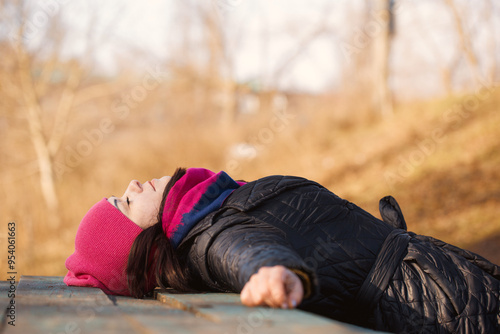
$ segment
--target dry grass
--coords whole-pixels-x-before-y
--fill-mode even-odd
[[[409,103],[398,106],[395,116],[382,121],[358,109],[352,109],[333,98],[299,98],[290,101],[286,122],[276,123],[276,114],[267,112],[256,115],[240,115],[231,126],[222,126],[208,115],[204,119],[175,117],[163,118],[137,111],[120,123],[74,168],[63,175],[58,184],[61,224],[54,227],[52,218],[46,212],[40,192],[36,173],[27,173],[9,168],[2,172],[2,198],[0,218],[4,225],[13,219],[17,224],[17,270],[20,274],[65,275],[64,259],[72,253],[74,237],[79,221],[89,207],[102,197],[122,193],[131,179],[146,180],[171,173],[177,166],[196,166],[229,171],[234,177],[249,180],[271,174],[301,175],[318,181],[340,195],[356,203],[378,216],[378,199],[390,193],[400,202],[410,229],[418,233],[431,235],[462,247],[471,248],[499,263],[500,209],[500,139],[497,132],[500,127],[500,92],[495,91],[473,108],[466,104],[471,95],[433,101]],[[2,147],[4,157],[19,152],[34,157],[29,142],[17,141],[13,147]],[[239,142],[253,144],[253,148],[239,151],[258,153],[255,157],[231,157],[231,146]],[[76,127],[67,145],[76,145],[82,138]],[[87,128],[105,116],[104,112],[88,117]],[[6,252],[6,226],[0,232],[2,249]],[[5,256],[2,256],[0,272],[6,273]],[[57,159],[64,161],[64,152]]]

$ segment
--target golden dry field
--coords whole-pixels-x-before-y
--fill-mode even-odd
[[[40,192],[37,174],[11,168],[2,173],[2,204],[0,218],[2,222],[16,221],[17,260],[17,272],[27,275],[65,275],[64,260],[72,253],[75,233],[80,220],[90,206],[104,196],[120,195],[132,179],[143,181],[169,174],[178,166],[195,166],[227,171],[236,178],[250,180],[272,174],[287,174],[303,176],[318,181],[339,195],[359,205],[378,217],[378,199],[391,193],[399,202],[411,231],[422,234],[430,235],[459,246],[474,250],[494,261],[500,263],[500,149],[500,91],[484,86],[479,92],[437,100],[399,104],[394,115],[382,120],[354,108],[348,112],[331,96],[290,96],[287,109],[262,112],[250,115],[239,115],[230,126],[208,119],[162,117],[163,113],[141,112],[140,108],[134,109],[122,120],[114,119],[112,110],[90,123],[83,122],[57,160],[60,167],[56,185],[59,198],[59,221],[47,212]],[[14,150],[2,153],[4,158],[18,161],[22,146],[30,154],[30,144],[21,142],[9,142]],[[106,133],[97,131],[100,119],[112,120],[114,128]],[[1,248],[6,250],[6,227],[3,228]],[[89,153],[83,150],[83,142],[92,143]],[[2,273],[7,270],[2,259]],[[233,145],[247,142],[246,146]]]

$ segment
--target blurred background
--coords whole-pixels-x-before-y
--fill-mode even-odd
[[[290,174],[311,178],[378,217],[378,200],[389,193],[399,201],[410,229],[477,252],[500,264],[500,89],[500,4],[493,0],[356,0],[310,0],[220,0],[206,1],[184,0],[116,1],[79,0],[15,1],[4,0],[0,2],[0,223],[1,275],[6,275],[7,223],[16,222],[16,271],[26,275],[65,275],[64,260],[73,252],[75,232],[82,216],[100,198],[122,194],[132,178],[141,182],[172,173],[177,166],[224,170],[237,179],[250,180],[272,174]]]

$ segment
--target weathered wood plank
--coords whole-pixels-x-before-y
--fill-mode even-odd
[[[0,330],[3,328],[9,319],[7,315],[6,311],[10,305],[11,297],[14,292],[16,285],[17,287],[17,282],[4,281],[0,281]]]
[[[130,333],[138,333],[131,328],[127,321],[119,318],[114,310],[110,308],[92,309],[87,306],[67,305],[27,305],[19,304],[16,316],[16,327],[6,326],[3,332],[7,334],[22,333],[31,333],[35,334],[50,333],[107,333],[111,332]]]
[[[22,276],[16,294],[16,327],[4,326],[2,333],[108,333],[112,332],[127,333],[165,333],[166,329],[178,333],[199,333],[209,322],[205,319],[197,318],[192,314],[179,309],[173,308],[154,299],[145,300],[123,297],[108,296],[99,289],[66,286],[62,281],[62,277],[48,277]]]
[[[242,305],[237,294],[208,293],[204,294],[177,294],[164,291],[157,294],[156,299],[148,299],[140,300],[132,298],[116,296],[108,296],[99,289],[91,288],[69,287],[64,284],[61,277],[21,276],[16,293],[16,326],[6,326],[4,321],[0,330],[1,334],[22,333],[108,333],[112,332],[127,333],[160,333],[171,332],[187,334],[277,333],[303,333],[307,331],[317,333],[367,333],[371,331],[337,322],[299,310],[284,310],[260,307],[256,308],[249,308]],[[8,289],[6,282],[0,285],[1,292]],[[0,302],[4,305],[10,301],[0,296]]]
[[[205,333],[204,329],[214,324],[203,318],[199,318],[190,313],[180,309],[174,308],[162,303],[157,300],[153,299],[140,300],[126,297],[116,297],[116,305],[122,315],[126,317],[128,321],[137,327],[144,330],[139,333],[167,333],[194,334]]]
[[[373,331],[358,327],[345,324],[323,317],[299,310],[289,310],[260,307],[250,308],[242,305],[238,294],[217,293],[197,294],[180,294],[165,292],[157,292],[157,299],[168,304],[188,311],[199,317],[203,317],[217,324],[224,324],[224,328],[228,333],[233,332],[246,332],[251,333],[255,332],[264,333],[303,333],[306,331],[314,331],[314,333],[373,333]]]
[[[106,294],[97,288],[81,287],[68,287],[63,281],[63,277],[53,276],[24,276],[23,274],[17,287],[16,297],[25,303],[30,304],[43,303],[47,304],[67,303],[70,298],[72,301],[96,303],[100,305],[111,305],[113,304]]]
[[[16,326],[5,326],[2,333],[108,333],[112,331],[118,331],[124,333],[136,333],[125,320],[120,319],[120,315],[114,307],[113,303],[100,289],[67,287],[62,281],[62,277],[43,277],[21,276],[16,293]]]

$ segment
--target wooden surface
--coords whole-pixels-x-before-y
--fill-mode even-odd
[[[15,295],[15,326],[10,325],[9,313],[1,313],[0,333],[52,333],[56,334],[69,333],[213,333],[221,334],[284,333],[372,333],[374,332],[341,323],[298,310],[285,310],[262,307],[249,308],[242,305],[237,294],[212,293],[202,294],[177,294],[166,291],[157,293],[154,299],[140,300],[126,297],[108,296],[96,288],[69,287],[64,284],[61,277],[21,276]],[[0,303],[3,310],[12,302],[8,295],[10,283],[0,281]]]

